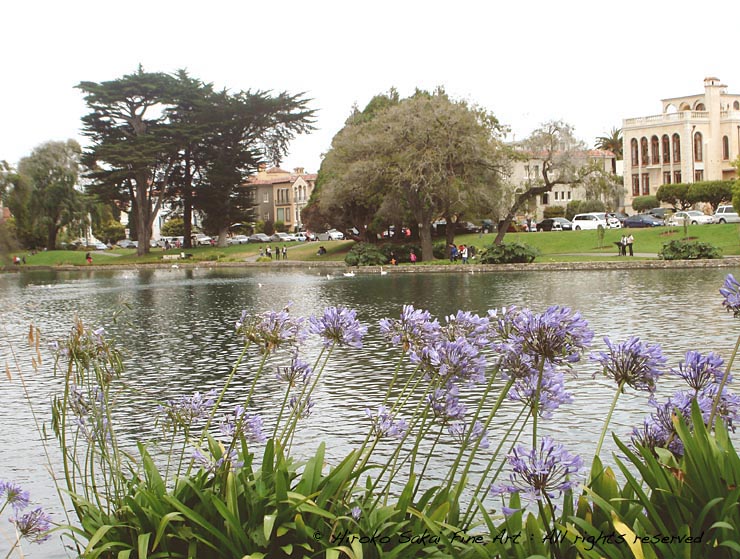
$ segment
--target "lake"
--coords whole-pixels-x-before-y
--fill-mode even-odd
[[[47,340],[65,337],[77,315],[90,327],[103,326],[124,352],[127,368],[125,381],[132,390],[131,400],[122,402],[118,412],[125,418],[124,436],[152,432],[155,402],[220,387],[242,346],[232,333],[243,308],[257,312],[289,306],[297,316],[318,315],[328,306],[343,305],[357,310],[359,319],[369,328],[364,350],[337,349],[315,394],[314,414],[301,426],[296,438],[296,455],[309,454],[319,440],[326,440],[328,461],[337,461],[362,440],[366,431],[365,408],[377,406],[384,393],[397,358],[379,339],[378,319],[398,316],[404,303],[427,310],[440,319],[461,309],[484,314],[490,309],[514,305],[540,311],[553,304],[579,310],[595,332],[594,349],[602,349],[604,335],[620,342],[632,334],[661,345],[674,368],[687,350],[715,351],[727,359],[740,331],[740,324],[722,309],[718,291],[727,273],[739,274],[735,268],[481,273],[358,274],[351,278],[317,269],[263,270],[205,267],[198,269],[158,269],[123,271],[35,272],[0,274],[0,364],[13,378],[0,381],[0,479],[12,479],[30,490],[33,502],[58,508],[44,455],[17,369],[19,365],[39,420],[49,419],[49,398],[56,385],[49,375],[51,357],[42,345],[44,363],[37,374],[30,365],[34,353],[24,342],[32,322]],[[574,402],[558,410],[543,428],[574,452],[592,454],[615,387],[603,378],[592,379],[596,367],[586,359],[574,367],[579,376],[568,378],[567,387],[575,395]],[[629,390],[620,400],[611,427],[624,435],[649,412],[646,395]],[[267,417],[280,405],[282,395],[270,373],[259,385],[252,405]],[[28,557],[66,557],[58,539],[39,546],[24,545]],[[312,337],[301,351],[308,362],[319,353],[320,342]],[[658,393],[668,395],[678,384],[667,378]],[[496,418],[503,425],[515,415],[513,406]],[[248,382],[242,380],[231,397],[237,403]],[[601,456],[608,457],[614,447],[609,438]],[[4,521],[0,531],[7,534],[8,526]],[[0,555],[6,543],[0,536]],[[49,448],[55,452],[55,441],[51,438]]]

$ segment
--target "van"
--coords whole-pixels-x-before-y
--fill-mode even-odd
[[[717,209],[714,215],[716,223],[724,224],[725,223],[740,223],[740,216],[737,212],[732,205],[720,205]]]
[[[573,230],[596,230],[600,226],[606,229],[608,226],[605,214],[603,213],[584,213],[575,215],[571,221],[572,223]]]

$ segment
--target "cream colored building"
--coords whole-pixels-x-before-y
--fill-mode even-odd
[[[295,168],[292,173],[276,167],[268,169],[262,167],[255,176],[251,177],[244,186],[249,192],[250,199],[255,207],[255,220],[266,222],[283,222],[290,231],[299,230],[302,226],[301,212],[307,203],[313,191],[317,175],[305,173],[303,168]]]
[[[704,92],[699,94],[663,99],[661,114],[624,120],[622,129],[624,150],[624,182],[626,193],[625,206],[631,211],[632,200],[637,196],[655,195],[659,187],[664,184],[734,179],[737,172],[733,164],[738,156],[740,148],[740,94],[730,94],[718,78],[709,77],[704,80]]]

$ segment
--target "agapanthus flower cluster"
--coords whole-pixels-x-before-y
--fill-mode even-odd
[[[14,524],[20,537],[24,538],[33,543],[40,543],[50,538],[51,518],[40,506],[25,514],[20,513],[30,505],[29,493],[13,482],[0,480],[0,514],[9,505],[13,508],[15,515],[8,520]]]
[[[323,338],[324,347],[329,347],[335,344],[358,348],[362,348],[362,340],[367,331],[367,327],[361,324],[356,317],[356,311],[345,307],[330,307],[325,310],[322,316],[318,317],[311,317],[309,320],[309,331]]]
[[[480,348],[485,347],[489,344],[489,320],[485,317],[481,317],[476,314],[466,311],[458,310],[457,314],[446,317],[446,324],[440,328],[440,332],[446,339],[453,341],[462,338],[468,341],[470,344]]]
[[[159,409],[163,423],[165,428],[177,428],[189,429],[197,420],[205,418],[209,416],[213,409],[218,392],[214,389],[204,394],[197,392],[193,395],[189,397],[183,396],[173,400],[168,400],[164,405],[160,405]]]
[[[371,432],[378,437],[385,437],[402,438],[405,434],[408,428],[406,421],[402,419],[396,419],[388,408],[381,404],[375,412],[366,407],[365,413],[372,421]]]
[[[234,411],[223,419],[219,427],[222,435],[231,439],[235,439],[243,437],[250,442],[262,443],[267,439],[263,431],[264,426],[262,417],[257,414],[247,413],[243,406],[238,405],[234,407]]]
[[[694,390],[698,392],[707,388],[712,384],[720,384],[725,374],[724,367],[724,361],[720,356],[713,352],[704,355],[696,351],[691,350],[685,354],[685,360],[680,363],[678,367],[670,369],[671,373],[680,377]],[[726,381],[731,382],[732,379],[730,375]]]
[[[249,315],[246,311],[242,311],[241,317],[236,324],[236,331],[238,335],[243,335],[247,341],[252,342],[260,348],[260,353],[269,354],[284,346],[293,347],[303,342],[307,336],[304,319],[291,316],[287,307],[281,311],[269,311],[254,315]]]
[[[470,427],[466,422],[462,421],[455,422],[448,425],[448,433],[461,445],[471,446],[478,441],[479,448],[486,449],[491,445],[487,438],[487,434],[481,422],[476,420]]]
[[[316,403],[309,396],[302,398],[297,395],[293,395],[289,401],[289,406],[293,411],[294,415],[300,419],[304,419],[310,416]]]
[[[594,333],[588,328],[588,324],[581,316],[579,312],[573,312],[569,309],[551,305],[544,313],[535,313],[526,308],[513,315],[513,328],[509,336],[509,343],[520,348],[524,352],[539,359],[543,359],[555,365],[573,363],[579,361],[581,353],[590,346]]]
[[[613,344],[609,338],[605,336],[604,340],[608,348],[608,352],[596,352],[591,355],[591,359],[600,363],[604,374],[616,382],[620,386],[629,386],[637,390],[654,392],[658,378],[663,374],[662,367],[666,364],[666,359],[663,355],[660,346],[643,343],[638,337],[633,337],[623,342]]]
[[[433,393],[427,396],[430,408],[435,418],[439,420],[443,424],[453,421],[458,421],[464,418],[466,411],[466,407],[459,401],[459,388],[454,385],[450,385],[444,388],[435,389]]]
[[[445,386],[449,384],[475,384],[483,382],[485,378],[486,359],[479,349],[464,338],[453,340],[441,338],[418,350],[412,351],[410,355],[411,361],[419,365],[424,373],[437,386]]]
[[[103,392],[99,387],[94,387],[90,398],[80,387],[73,385],[70,390],[68,401],[68,409],[76,419],[79,427],[82,433],[89,441],[102,440],[109,440],[111,436],[110,430],[108,428],[108,420],[106,408],[106,404]]]
[[[241,468],[244,464],[243,460],[239,460],[238,452],[233,448],[223,449],[223,453],[221,457],[217,459],[209,453],[205,454],[197,449],[193,451],[192,456],[193,462],[208,472],[213,472],[218,471],[223,469],[234,470]]]
[[[538,448],[529,448],[519,445],[507,457],[507,461],[512,470],[509,478],[511,485],[493,485],[490,490],[493,495],[500,495],[504,493],[519,493],[530,499],[540,501],[551,499],[578,485],[578,479],[583,462],[579,456],[570,454],[561,444],[556,444],[551,437],[543,437]]]
[[[723,298],[722,304],[728,312],[732,312],[735,318],[740,317],[740,283],[736,280],[732,274],[728,274],[722,287],[719,291]]]
[[[549,419],[554,411],[562,405],[572,402],[572,394],[565,390],[565,378],[562,372],[554,369],[549,363],[544,363],[542,374],[537,371],[532,371],[528,376],[516,378],[508,394],[509,399],[523,403],[534,409],[536,402],[537,415],[545,419]]]
[[[105,337],[106,333],[103,327],[92,330],[86,328],[82,322],[77,320],[72,328],[69,336],[66,340],[49,342],[49,347],[55,354],[57,359],[63,359],[71,361],[80,369],[96,371],[96,375],[100,381],[107,383],[116,378],[123,372],[123,361],[119,351]]]
[[[312,367],[298,357],[297,353],[293,353],[290,365],[277,367],[277,378],[288,383],[291,388],[296,386],[300,383],[305,384],[311,376],[313,372]]]
[[[420,348],[439,336],[440,327],[438,322],[431,315],[428,311],[415,309],[412,305],[404,305],[399,319],[382,318],[379,322],[381,335],[392,344],[402,347],[405,352],[412,348]]]

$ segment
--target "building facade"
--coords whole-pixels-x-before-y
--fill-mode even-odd
[[[625,155],[624,170],[624,184],[626,192],[625,206],[631,210],[632,200],[639,196],[655,195],[659,187],[664,184],[735,179],[736,170],[733,164],[740,152],[740,94],[730,94],[718,78],[709,77],[704,80],[704,92],[699,94],[663,99],[661,114],[643,117],[624,119],[622,129]]]
[[[317,175],[305,173],[303,168],[296,168],[291,172],[275,167],[268,169],[261,167],[255,176],[251,177],[243,186],[248,190],[250,200],[255,206],[255,221],[272,222],[283,222],[289,231],[299,231],[302,227],[301,212],[306,205],[313,191]]]

